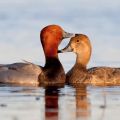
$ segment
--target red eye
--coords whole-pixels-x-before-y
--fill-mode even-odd
[[[78,40],[75,42],[79,42],[79,40]]]

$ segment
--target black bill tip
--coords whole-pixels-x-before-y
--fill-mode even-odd
[[[60,50],[58,50],[57,53],[62,53],[62,51]]]
[[[78,36],[82,34],[75,34],[75,38],[76,37]]]

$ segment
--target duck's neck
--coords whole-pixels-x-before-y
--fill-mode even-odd
[[[47,59],[46,57],[46,62],[44,67],[43,70],[44,72],[45,70],[44,74],[49,78],[50,78],[54,79],[59,77],[60,76],[64,78],[65,77],[65,73],[62,65],[57,57],[48,57]],[[62,79],[61,77],[60,79]]]
[[[76,65],[80,65],[82,67],[86,68],[88,63],[90,59],[91,53],[91,49],[90,51],[82,53],[83,54],[77,54],[76,63]]]
[[[49,46],[48,44],[43,47],[44,49],[45,57],[46,61],[45,66],[51,66],[51,67],[55,64],[61,63],[60,62],[58,58],[58,52],[57,54],[58,47],[57,43],[51,43]]]
[[[58,47],[58,43],[51,43],[49,46],[48,44],[43,47],[44,49],[45,56],[46,62],[44,68],[44,69],[48,68],[46,69],[53,69],[51,70],[59,69],[63,69],[62,65],[59,60],[58,57],[58,52],[57,54]]]
[[[46,57],[45,69],[46,68],[52,68],[50,67],[55,68],[57,67],[62,65],[61,64],[57,56],[55,57]]]

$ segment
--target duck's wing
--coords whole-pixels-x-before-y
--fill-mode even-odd
[[[100,85],[98,84],[105,85],[120,85],[120,68],[116,68],[106,67],[96,67],[88,69],[88,72],[91,76],[91,84],[95,84],[98,85],[96,84]]]
[[[88,68],[88,73],[95,75],[105,76],[112,77],[116,75],[120,75],[120,68],[116,68],[106,67],[94,67],[89,69]]]
[[[26,63],[17,63],[4,65],[0,65],[0,82],[3,83],[8,83],[23,84],[36,84],[38,80],[38,76],[40,75],[42,71],[42,67],[34,64],[32,63],[28,63],[28,62]]]

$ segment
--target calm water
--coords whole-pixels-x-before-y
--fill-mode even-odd
[[[81,87],[79,86],[75,87],[66,85],[61,88],[47,88],[45,89],[41,87],[40,88],[30,87],[1,86],[0,89],[0,119],[3,120],[118,120],[120,119],[120,115],[119,110],[120,112],[120,87],[94,87],[90,86],[86,87]]]
[[[39,41],[39,31],[45,26],[49,24],[58,24],[62,26],[66,31],[71,32],[83,33],[87,34],[90,38],[93,48],[91,60],[89,66],[92,67],[99,65],[110,66],[115,66],[120,67],[120,44],[120,4],[119,0],[110,1],[108,0],[104,1],[102,0],[98,1],[92,0],[76,0],[76,2],[73,0],[62,0],[58,1],[54,0],[49,1],[47,0],[19,0],[21,1],[13,0],[1,0],[0,5],[0,64],[4,64],[22,61],[23,59],[31,62],[38,63],[44,63],[44,57],[43,50]],[[88,86],[87,88],[78,86],[77,87],[67,86],[62,87],[64,88],[43,89],[45,88],[7,86],[1,85],[0,88],[0,120],[120,120],[120,87],[97,87],[99,88]],[[60,55],[60,59],[66,71],[68,71],[74,63],[76,57],[71,54],[64,55]],[[62,49],[65,43],[62,43]]]

